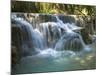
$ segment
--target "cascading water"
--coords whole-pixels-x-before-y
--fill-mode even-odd
[[[76,29],[76,31],[82,29],[82,27],[80,27],[77,26],[73,23],[69,24],[71,23],[66,23],[64,24],[62,20],[61,21],[57,15],[55,15],[55,17],[57,21],[58,22],[49,22],[41,23],[36,26],[32,25],[34,26],[32,27],[33,26],[21,18],[16,17],[14,16],[16,15],[13,16],[11,17],[20,23],[22,24],[20,25],[26,27],[27,32],[28,30],[28,35],[26,36],[30,36],[29,40],[30,40],[34,47],[35,48],[37,48],[42,51],[43,50],[47,49],[48,48],[52,48],[54,50],[67,50],[78,51],[82,50],[85,46],[85,45],[80,34],[75,32]],[[25,46],[27,45],[23,46],[28,50]]]
[[[24,52],[28,53],[27,52],[31,53],[31,56],[30,54],[26,57],[21,60],[21,62],[25,62],[22,64],[26,65],[26,63],[32,64],[31,66],[33,67],[38,64],[40,60],[43,61],[42,64],[43,65],[47,63],[50,64],[52,64],[52,61],[54,66],[55,61],[57,64],[58,60],[62,60],[63,57],[65,59],[67,57],[72,57],[76,56],[76,52],[81,51],[85,49],[87,50],[88,49],[89,51],[89,47],[86,47],[86,46],[80,34],[74,31],[78,31],[83,28],[81,27],[79,27],[74,24],[76,23],[63,23],[63,21],[59,19],[60,18],[56,15],[54,15],[57,21],[58,22],[49,22],[37,23],[32,25],[23,19],[22,18],[18,18],[18,17],[14,15],[16,14],[13,15],[12,16],[12,20],[14,20],[17,25],[22,29],[24,29],[21,27],[25,26],[24,31],[27,31],[27,35],[26,36],[29,36],[28,40],[23,40],[24,42],[22,45],[23,52]],[[27,70],[27,71],[25,71],[23,67],[23,72],[31,72],[31,71]],[[32,71],[33,72],[37,71],[32,69],[31,69]],[[31,45],[32,47],[31,49],[30,46],[27,45]],[[36,54],[34,54],[34,51],[36,51]],[[18,71],[16,71],[20,73],[19,70],[17,69]],[[29,62],[34,62],[32,63]],[[58,63],[57,66],[59,65]],[[46,65],[45,67],[47,68]],[[25,36],[23,37],[25,38]],[[18,66],[16,67],[18,68]],[[37,15],[36,16],[37,18]]]
[[[58,22],[61,28],[63,28],[65,31],[65,33],[57,43],[55,47],[56,50],[60,50],[64,49],[69,50],[77,50],[75,51],[79,50],[83,50],[81,49],[85,47],[85,45],[83,41],[81,36],[80,35],[80,34],[74,32],[73,30],[81,29],[81,27],[78,27],[73,24],[69,24],[69,23],[64,24],[63,21],[62,21],[56,16]]]
[[[14,27],[17,27],[21,29],[22,37],[22,45],[20,46],[22,49],[22,55],[32,55],[33,52],[34,54],[35,50],[37,53],[38,50],[34,48],[43,49],[44,49],[46,44],[45,43],[44,39],[42,35],[39,30],[35,29],[33,29],[32,25],[26,21],[22,18],[20,17],[16,17],[16,15],[13,15],[12,18],[12,22],[13,22],[17,25]]]

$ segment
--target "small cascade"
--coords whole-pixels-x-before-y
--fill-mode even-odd
[[[47,22],[45,23],[40,23],[40,27],[42,27],[40,29],[42,34],[43,34],[44,37],[47,42],[47,46],[49,47],[53,47],[54,45],[61,36],[61,31],[59,27],[58,29],[57,23],[53,22]]]
[[[78,51],[83,50],[81,49],[85,47],[85,45],[83,41],[81,36],[77,33],[73,33],[75,32],[71,33],[67,33],[62,36],[60,40],[56,43],[55,48],[57,50],[65,50],[63,49],[67,50],[71,50]]]
[[[46,44],[45,45],[45,41],[42,34],[41,33],[38,29],[34,29],[33,32],[33,33],[32,37],[36,48],[44,49]],[[35,36],[34,37],[34,35],[35,35]]]
[[[56,42],[55,48],[56,50],[60,50],[64,49],[69,50],[73,50],[78,51],[85,47],[85,45],[80,34],[74,32],[74,30],[78,30],[82,28],[80,27],[79,27],[72,23],[73,24],[65,23],[67,24],[62,23],[64,22],[62,21],[57,17],[59,16],[56,16],[57,20],[61,27],[62,28],[65,30],[65,33],[57,43]]]
[[[38,52],[38,49],[42,50],[46,47],[46,43],[41,32],[37,29],[34,28],[34,30],[31,24],[26,21],[22,18],[20,17],[16,17],[16,15],[12,15],[12,27],[16,28],[14,29],[19,28],[20,29],[21,37],[22,35],[21,40],[18,41],[21,41],[21,45],[20,46],[16,46],[16,47],[20,47],[22,56],[32,55],[33,54]],[[20,37],[19,35],[18,37]]]

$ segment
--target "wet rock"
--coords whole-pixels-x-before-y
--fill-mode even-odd
[[[59,15],[59,19],[63,21],[63,23],[75,23],[76,20],[75,19],[73,16],[70,16],[66,15],[68,16],[63,15]]]
[[[92,43],[92,39],[89,35],[88,30],[84,29],[82,29],[81,32],[82,37],[85,43],[88,44]]]
[[[11,54],[12,60],[11,58],[12,65],[14,65],[18,63],[20,58],[18,52],[17,48],[14,46],[12,46],[11,49]]]

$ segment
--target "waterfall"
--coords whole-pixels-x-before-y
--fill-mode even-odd
[[[25,42],[22,44],[22,47],[23,51],[29,52],[30,50],[30,49],[34,51],[35,49],[38,52],[44,51],[48,51],[48,49],[52,51],[53,50],[59,51],[60,49],[60,51],[63,50],[67,50],[78,51],[82,50],[85,46],[84,42],[80,34],[75,32],[75,31],[79,31],[79,30],[83,28],[81,27],[79,27],[74,24],[76,23],[63,23],[63,21],[59,19],[59,16],[55,15],[52,17],[56,16],[55,17],[57,21],[58,22],[49,22],[37,23],[33,24],[33,25],[29,23],[22,18],[21,17],[17,17],[15,13],[13,16],[12,14],[12,21],[14,20],[16,25],[17,25],[22,29],[22,33],[24,31],[23,35],[24,34],[28,33],[26,34],[28,35],[26,35],[22,38],[28,37],[30,38],[26,38],[29,40],[24,40],[26,39],[22,40]],[[30,45],[31,43],[32,48],[29,48],[28,45]],[[41,52],[44,53],[46,52]],[[37,18],[37,15],[36,16]]]

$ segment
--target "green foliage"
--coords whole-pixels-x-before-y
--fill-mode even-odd
[[[46,3],[40,2],[42,3],[38,2],[31,2],[17,1],[12,1],[12,7],[11,5],[12,12],[24,12],[39,13],[54,14],[67,14],[82,15],[95,15],[96,13],[96,7],[94,6],[80,5],[65,4],[51,3]]]

